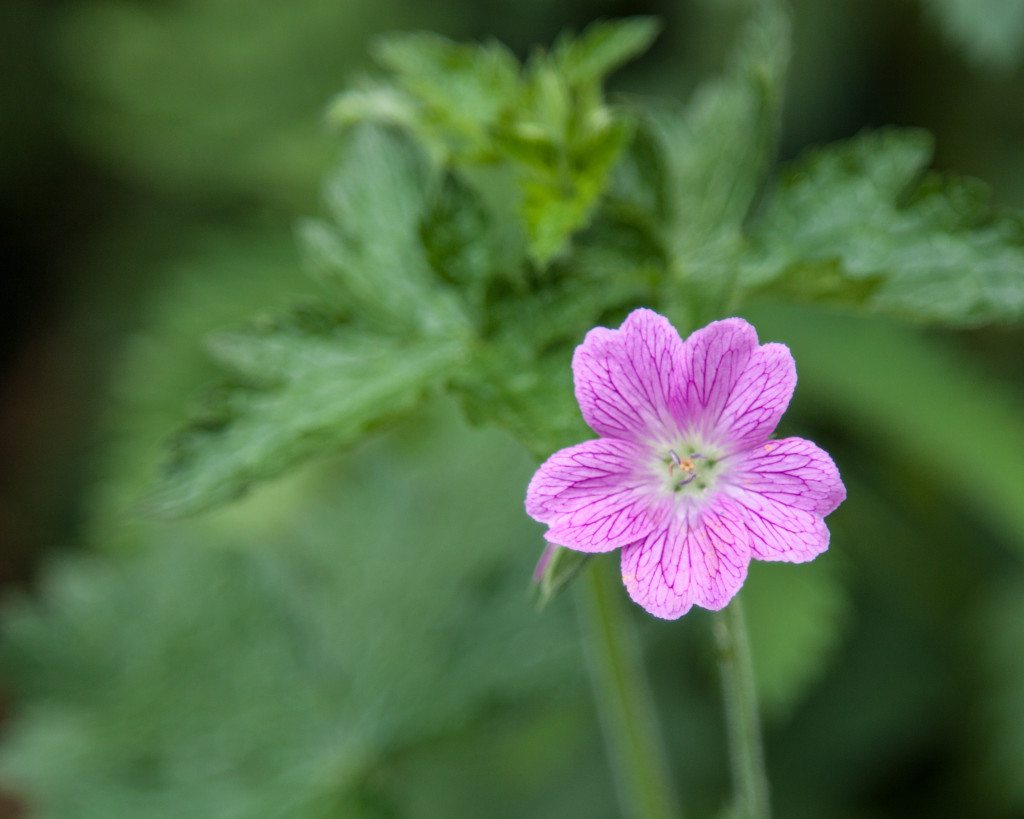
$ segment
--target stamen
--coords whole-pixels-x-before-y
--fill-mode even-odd
[[[675,469],[679,470],[678,480],[672,484],[673,488],[678,491],[698,478],[698,471],[695,461],[707,459],[702,453],[693,453],[681,458],[678,451],[671,448],[668,452],[668,473],[671,478]]]

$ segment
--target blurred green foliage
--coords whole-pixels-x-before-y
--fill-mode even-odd
[[[87,279],[81,307],[130,332],[118,338],[73,536],[91,551],[59,559],[32,594],[4,609],[0,670],[14,702],[0,752],[0,782],[47,816],[612,816],[615,802],[567,599],[559,596],[538,616],[526,588],[540,539],[519,505],[533,462],[506,433],[468,428],[438,388],[449,387],[472,419],[507,427],[535,457],[585,435],[572,396],[568,357],[586,329],[643,302],[669,311],[681,327],[738,310],[794,351],[802,381],[781,432],[812,436],[836,455],[851,497],[831,519],[833,551],[810,566],[755,565],[744,592],[768,727],[768,755],[779,816],[1016,816],[1024,807],[1017,771],[1024,747],[1019,647],[1024,536],[1019,331],[1006,326],[971,333],[901,328],[891,317],[954,327],[1020,320],[1024,285],[1019,218],[990,203],[979,183],[930,173],[931,144],[919,130],[877,130],[812,152],[775,174],[775,145],[822,126],[784,113],[789,25],[769,4],[751,23],[742,4],[662,4],[669,44],[693,21],[689,53],[655,49],[634,84],[677,97],[698,82],[693,64],[733,54],[684,106],[600,94],[604,75],[650,42],[651,22],[598,26],[524,57],[489,39],[480,48],[416,33],[376,41],[377,66],[330,105],[328,118],[344,126],[341,163],[324,190],[329,219],[303,222],[301,262],[286,225],[316,208],[313,192],[339,146],[320,126],[321,113],[380,28],[428,27],[450,35],[510,32],[518,48],[620,8],[579,2],[558,15],[537,3],[468,24],[404,2],[251,4],[90,0],[66,6],[45,31],[62,87],[54,118],[99,174],[129,189],[136,220],[114,199],[82,269],[140,272],[124,293]],[[702,612],[672,624],[635,620],[687,814],[714,815],[726,789],[718,698]],[[926,5],[976,64],[1010,67],[1019,59],[1018,5],[1002,0],[997,15],[965,14],[962,2]],[[177,440],[177,469],[157,497],[164,509],[199,510],[387,422],[390,432],[292,473],[202,517],[174,521],[141,516],[165,440],[190,412],[202,422]],[[789,78],[802,112],[826,111],[864,68],[837,49],[821,75],[840,78],[809,101],[798,95],[814,78]],[[797,3],[794,65],[829,27]],[[831,15],[867,15],[864,30],[905,25],[890,7],[851,11],[830,3]],[[893,52],[927,82],[921,44],[904,37]],[[879,121],[872,107],[838,126],[843,137]],[[1001,80],[1013,95],[1002,108],[1019,106],[1024,82]],[[16,128],[13,144],[31,151],[30,129]],[[271,214],[254,227],[252,202]],[[937,106],[955,89],[931,88]]]
[[[320,110],[345,73],[361,62],[362,39],[373,30],[373,4],[357,0],[341,3],[301,0],[283,5],[265,0],[241,5],[223,0],[147,4],[122,0],[69,4],[54,35],[64,80],[71,86],[64,121],[82,135],[79,143],[119,174],[193,201],[198,197],[252,194],[297,206],[306,201],[334,152],[318,128]],[[415,5],[397,2],[389,9],[396,26],[428,22]]]
[[[1016,0],[927,0],[925,6],[937,20],[950,40],[961,47],[967,57],[983,66],[1006,70],[1020,66],[1024,58],[1024,3]]]

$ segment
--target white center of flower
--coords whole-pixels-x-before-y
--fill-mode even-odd
[[[722,452],[717,448],[700,441],[679,441],[676,445],[660,452],[657,472],[661,476],[663,490],[676,496],[700,497],[713,489],[722,471]]]

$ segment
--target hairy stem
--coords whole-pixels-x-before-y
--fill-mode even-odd
[[[621,586],[608,560],[594,560],[575,585],[584,633],[585,646],[598,709],[623,816],[639,819],[674,819],[682,814],[671,783],[657,725],[654,708],[639,650],[638,638],[629,620]]]
[[[713,629],[717,643],[727,726],[730,759],[737,813],[743,819],[770,819],[769,785],[765,769],[759,712],[753,667],[742,604],[737,595],[724,611],[715,614]]]

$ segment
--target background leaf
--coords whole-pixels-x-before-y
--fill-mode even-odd
[[[518,490],[532,468],[520,450],[501,433],[467,430],[449,405],[433,406],[391,438],[365,446],[306,485],[303,521],[260,531],[244,525],[199,544],[180,542],[172,531],[131,561],[75,559],[47,578],[45,607],[24,602],[7,610],[0,645],[2,673],[23,699],[26,717],[7,738],[0,763],[4,782],[18,784],[49,816],[184,815],[259,816],[333,815],[364,787],[383,753],[454,732],[474,715],[504,713],[505,703],[563,703],[580,683],[578,650],[566,607],[552,606],[541,620],[527,603],[526,582],[534,557],[530,548],[509,549],[509,542],[531,543],[534,526],[522,516]],[[384,493],[393,506],[375,502]],[[472,545],[461,535],[476,532]]]
[[[984,67],[1007,70],[1020,65],[1024,54],[1024,3],[1017,0],[933,0],[922,0],[926,9],[938,22],[949,40],[958,46],[969,59]]]
[[[893,314],[916,320],[966,325],[1017,319],[1024,314],[1024,221],[994,209],[980,183],[923,173],[931,157],[931,139],[916,130],[882,130],[813,152],[789,170],[754,231],[752,256],[742,267],[743,284],[775,287],[777,279],[805,281],[822,276],[830,286],[807,292],[782,284],[792,297],[849,294],[869,311]]]
[[[785,339],[799,363],[800,382],[797,395],[841,413],[880,451],[922,465],[936,480],[946,501],[973,506],[988,525],[998,528],[1015,548],[1024,548],[1024,507],[1019,502],[1024,493],[1024,463],[1016,454],[1024,450],[1024,429],[1019,422],[1019,392],[970,368],[968,359],[946,345],[930,343],[920,333],[885,322],[805,309],[773,307],[747,313],[757,322],[762,338]]]
[[[758,4],[751,20],[745,26],[724,76],[700,86],[682,113],[667,111],[656,115],[651,124],[665,159],[667,214],[662,229],[677,275],[689,278],[725,275],[740,231],[773,160],[779,133],[782,95],[789,56],[789,26],[787,16],[775,2]],[[729,261],[717,264],[724,254]]]
[[[830,554],[806,566],[797,567],[753,561],[743,594],[761,706],[769,718],[786,718],[799,698],[808,692],[828,667],[832,654],[838,650],[851,603],[834,567],[841,555]]]
[[[648,51],[662,27],[656,18],[639,16],[610,21],[600,21],[593,23],[577,36],[563,34],[553,47],[553,58],[558,67],[566,76],[571,84],[585,87],[592,83],[596,88],[609,74]]]
[[[306,222],[302,232],[315,274],[334,290],[334,303],[350,316],[383,328],[433,332],[450,330],[462,320],[455,296],[439,285],[426,260],[419,238],[420,225],[434,180],[420,150],[406,137],[374,125],[361,125],[352,131],[338,167],[330,176],[324,196],[335,223]]]
[[[420,114],[425,131],[444,151],[466,158],[486,157],[489,152],[492,130],[519,93],[520,83],[520,66],[512,51],[494,40],[482,45],[458,44],[443,37],[426,32],[387,35],[379,41],[374,50],[375,59],[391,73],[398,85],[408,93],[421,108]]]
[[[974,624],[983,637],[982,690],[977,711],[972,716],[977,720],[972,739],[977,746],[978,760],[976,773],[993,806],[1007,804],[1018,810],[1024,809],[1024,787],[1015,772],[1024,751],[1024,664],[1020,649],[1024,635],[1024,590],[1019,575],[998,589],[982,604]]]
[[[308,313],[266,329],[218,336],[213,341],[214,354],[240,376],[245,387],[224,393],[189,430],[178,437],[167,475],[150,501],[156,509],[168,513],[196,512],[237,497],[255,482],[275,475],[309,456],[351,443],[373,426],[409,411],[419,400],[424,390],[452,371],[465,353],[458,342],[450,339],[424,338],[400,341],[347,329],[328,315]]]

